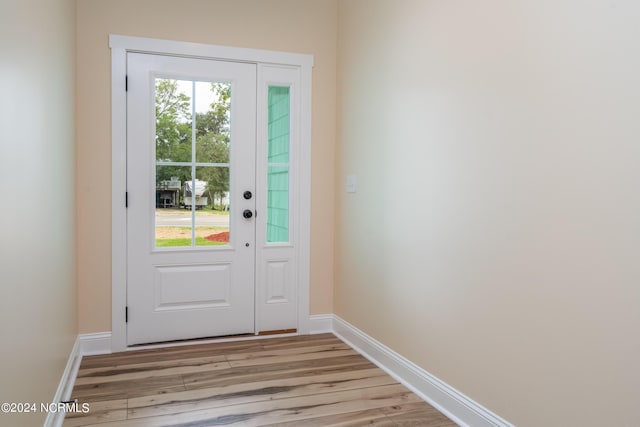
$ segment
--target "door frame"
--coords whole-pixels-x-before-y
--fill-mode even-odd
[[[310,333],[309,300],[311,184],[311,104],[313,55],[241,48],[110,34],[108,42],[111,49],[112,128],[112,316],[111,352],[127,350],[127,326],[125,321],[127,296],[127,219],[126,204],[127,128],[126,94],[127,52],[137,52],[254,63],[258,64],[258,81],[260,81],[260,64],[269,65],[296,67],[300,70],[300,91],[298,163],[296,181],[299,188],[291,206],[297,213],[297,220],[292,223],[296,261],[294,273],[297,299],[297,334],[306,334]]]

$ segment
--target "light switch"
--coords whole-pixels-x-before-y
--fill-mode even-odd
[[[349,193],[355,193],[356,191],[356,176],[354,175],[348,175],[346,178],[346,192]]]

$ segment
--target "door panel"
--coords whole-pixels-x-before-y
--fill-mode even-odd
[[[296,67],[261,65],[259,75],[259,109],[258,142],[258,207],[265,213],[257,224],[257,324],[261,330],[283,330],[298,327],[298,298],[299,284],[302,279],[298,274],[297,243],[298,236],[295,231],[300,218],[297,202],[300,196],[299,180],[294,177],[299,176],[300,136],[299,118],[300,106],[300,70]]]
[[[255,198],[245,199],[242,194],[248,190],[255,194],[256,110],[256,64],[250,64],[134,53],[127,53],[128,82],[127,101],[127,186],[128,198],[127,221],[127,304],[128,308],[127,341],[128,345],[163,341],[254,332],[255,252],[255,216],[244,218],[243,211],[255,212]]]
[[[224,264],[169,266],[156,266],[154,279],[155,310],[170,310],[219,307],[225,307],[230,305],[229,299],[231,284],[231,266],[228,262]]]

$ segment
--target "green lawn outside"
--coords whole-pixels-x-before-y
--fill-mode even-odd
[[[191,247],[191,238],[177,238],[175,239],[156,239],[156,248],[177,247]],[[210,241],[202,237],[196,237],[196,246],[218,246],[225,245],[228,243],[220,242]]]

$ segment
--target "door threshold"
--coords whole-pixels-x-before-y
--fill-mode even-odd
[[[132,351],[150,349],[197,345],[241,341],[258,340],[260,339],[298,336],[297,329],[288,329],[282,330],[263,331],[256,334],[252,333],[200,338],[189,339],[131,345],[127,347],[126,351]]]

